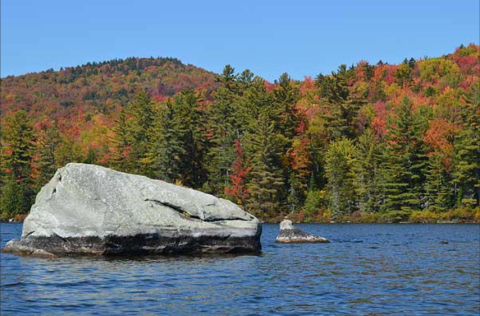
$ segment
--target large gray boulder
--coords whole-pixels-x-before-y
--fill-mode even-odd
[[[255,252],[260,250],[261,225],[258,219],[241,209],[233,203],[198,191],[137,175],[128,174],[95,165],[72,163],[58,170],[53,178],[39,192],[29,214],[24,222],[21,240],[12,240],[5,245],[4,252],[47,256],[54,255],[84,254],[105,255],[128,255],[227,252]]]
[[[294,227],[292,221],[285,219],[280,224],[280,230],[279,234],[276,239],[276,242],[281,243],[329,243],[329,241],[325,238],[308,233],[298,229]]]

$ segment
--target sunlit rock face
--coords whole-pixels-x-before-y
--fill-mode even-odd
[[[305,232],[294,227],[292,221],[285,219],[280,224],[280,230],[279,234],[276,239],[276,242],[281,243],[329,243],[329,241],[325,238],[311,234]]]
[[[256,252],[260,250],[261,225],[258,219],[241,209],[232,202],[191,189],[137,175],[128,174],[94,165],[71,163],[58,170],[53,178],[39,192],[30,213],[24,222],[21,240],[12,240],[5,246],[4,251],[20,254],[56,255],[91,254],[96,255],[128,255],[202,253]]]

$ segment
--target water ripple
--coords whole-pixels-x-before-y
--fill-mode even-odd
[[[255,256],[229,256],[120,258],[61,258],[57,259],[23,258],[5,254],[1,254],[1,315],[161,315],[431,315],[477,315],[480,308],[480,253],[479,242],[480,225],[345,225],[302,225],[303,229],[332,239],[332,244],[313,244],[283,245],[273,243],[277,233],[278,225],[265,225],[262,238],[263,254]],[[1,224],[1,247],[7,241],[20,236],[21,224]],[[448,245],[439,244],[440,240],[449,240]]]

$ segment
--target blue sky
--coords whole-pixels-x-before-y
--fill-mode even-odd
[[[144,57],[176,57],[185,62],[219,73],[227,63],[241,71],[246,68],[269,80],[277,79],[284,70],[294,78],[301,79],[304,75],[315,76],[319,73],[329,73],[342,63],[351,64],[363,59],[375,63],[380,59],[390,63],[397,63],[408,57],[436,56],[452,52],[459,44],[479,43],[479,0],[414,0],[392,1],[378,0],[348,1],[344,0],[328,1],[280,1],[245,0],[239,1],[162,1],[84,0],[80,1],[52,0],[3,0],[1,4],[1,77],[86,63],[133,56]]]

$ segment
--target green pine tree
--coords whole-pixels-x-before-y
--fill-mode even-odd
[[[42,127],[41,134],[38,140],[38,144],[37,151],[39,154],[38,164],[39,168],[39,175],[37,179],[37,188],[39,189],[49,181],[53,176],[58,168],[60,167],[57,161],[56,154],[57,156],[57,151],[62,141],[58,129],[56,122],[52,122],[52,125],[46,125]]]
[[[120,113],[113,130],[115,135],[112,141],[115,147],[115,151],[112,158],[112,166],[117,169],[124,172],[133,172],[134,168],[132,161],[129,154],[133,143],[133,140],[128,130],[127,121],[126,109],[124,107]]]
[[[352,138],[356,137],[356,130],[355,123],[357,119],[358,110],[366,103],[365,95],[357,92],[353,94],[350,91],[350,81],[354,75],[354,71],[351,67],[348,71],[346,65],[341,65],[337,71],[326,77],[322,76],[320,81],[321,86],[320,95],[322,99],[320,102],[323,108],[323,117],[327,130],[328,135],[330,140],[341,140],[343,137]]]
[[[463,126],[459,135],[455,140],[454,147],[455,154],[454,161],[453,181],[456,187],[457,205],[463,204],[480,206],[480,84],[476,83],[471,90],[466,96],[466,104],[462,106],[462,118]]]
[[[158,113],[155,117],[154,129],[153,130],[151,151],[147,155],[152,161],[152,169],[156,178],[171,182],[181,178],[181,158],[185,153],[185,146],[182,144],[180,139],[181,133],[180,129],[181,125],[180,119],[176,113],[175,104],[169,99],[164,106],[160,107]]]
[[[279,111],[280,119],[277,123],[279,124],[278,128],[288,142],[287,147],[298,133],[297,130],[302,118],[296,106],[296,104],[300,96],[298,89],[292,84],[291,79],[287,73],[283,73],[279,78],[278,89],[274,90],[274,95],[273,100],[275,108]]]
[[[15,217],[15,215],[24,213],[28,211],[32,203],[31,199],[29,197],[29,189],[25,185],[21,184],[11,175],[8,176],[3,179],[3,185],[1,189],[0,202],[0,219],[4,220]]]
[[[356,147],[356,161],[355,166],[357,177],[356,177],[359,206],[360,211],[369,213],[379,211],[384,200],[384,177],[383,154],[385,148],[381,142],[376,138],[375,134],[371,129],[367,129],[363,135],[359,137]]]
[[[211,147],[208,153],[208,161],[207,165],[208,175],[208,183],[211,193],[218,195],[224,195],[224,188],[230,184],[230,180],[231,166],[236,158],[233,143],[243,135],[243,127],[239,118],[241,111],[240,93],[243,83],[237,80],[238,76],[233,75],[234,69],[227,65],[224,70],[221,82],[222,86],[218,88],[215,97],[215,101],[212,105],[209,112],[209,118],[212,135],[210,141]],[[241,77],[243,81],[249,83],[251,75],[244,72]]]
[[[351,140],[345,138],[331,143],[330,143],[326,157],[326,164],[325,168],[328,181],[328,187],[330,194],[330,208],[332,212],[332,218],[335,220],[339,220],[344,216],[350,214],[357,209],[357,205],[355,181],[356,176],[354,167],[355,163],[356,149]]]
[[[133,172],[149,176],[152,176],[151,165],[151,160],[147,157],[151,144],[151,138],[154,119],[154,104],[146,90],[138,94],[133,102],[129,103],[125,108],[126,122],[126,126],[125,126],[127,138],[130,142],[130,146],[128,156],[132,168],[131,172]]]
[[[252,169],[250,173],[250,178],[247,186],[251,194],[251,197],[247,205],[249,209],[259,215],[265,216],[272,215],[279,211],[281,206],[280,200],[284,184],[281,170],[278,168],[279,152],[279,145],[278,136],[275,132],[274,122],[269,121],[265,115],[261,115],[258,119],[257,129],[252,133],[248,135],[246,145],[251,153],[252,157],[251,163]]]
[[[425,186],[426,198],[426,208],[431,211],[440,212],[448,210],[454,206],[454,191],[452,186],[451,177],[445,164],[444,157],[439,153],[435,152],[429,157],[426,170],[426,182]]]
[[[385,210],[390,211],[402,211],[406,216],[414,210],[420,210],[422,207],[421,202],[423,191],[426,162],[425,147],[423,143],[422,136],[424,129],[424,121],[421,116],[414,112],[411,101],[406,95],[396,109],[394,114],[389,117],[389,130],[387,136],[388,147],[385,152],[386,170],[386,200],[384,206]]]
[[[200,109],[201,96],[190,90],[183,90],[175,99],[176,116],[178,121],[177,130],[179,134],[178,140],[179,140],[183,149],[180,154],[181,170],[180,181],[185,185],[194,188],[201,188],[206,181],[206,174],[205,161],[208,148],[208,143],[206,137],[207,120],[205,111]]]
[[[304,213],[305,212],[306,216],[305,221],[312,221],[320,211],[323,205],[325,207],[322,191],[317,188],[315,180],[313,174],[312,174],[305,201],[303,208]]]
[[[2,130],[1,151],[1,164],[3,176],[2,183],[0,208],[1,206],[2,217],[28,212],[29,209],[33,202],[34,194],[34,184],[31,177],[31,165],[34,152],[34,132],[30,116],[26,111],[18,110],[13,116],[6,119],[6,127]]]

